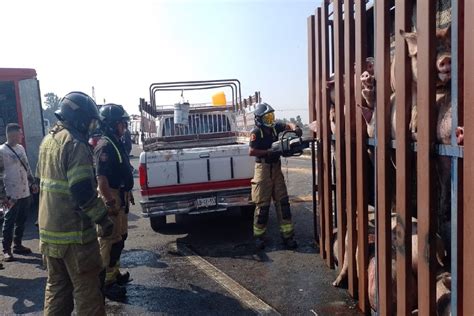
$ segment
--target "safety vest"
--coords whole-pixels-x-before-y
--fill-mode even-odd
[[[37,175],[40,179],[39,218],[40,244],[63,245],[89,243],[97,238],[95,222],[101,219],[106,213],[106,209],[102,201],[97,195],[97,186],[94,173],[92,152],[86,143],[77,141],[67,129],[61,129],[53,134],[48,134],[44,139],[40,147]],[[82,205],[74,198],[71,192],[71,187],[78,184],[88,186],[88,181],[92,189],[84,190],[86,195],[88,191],[91,197],[81,197]]]

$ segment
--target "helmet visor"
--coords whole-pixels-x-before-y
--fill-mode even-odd
[[[127,119],[123,119],[123,120],[119,122],[122,123],[124,128],[124,129],[128,129],[128,120]]]
[[[92,119],[90,123],[89,124],[88,131],[89,135],[90,135],[98,129],[99,125],[99,120],[95,119]]]
[[[275,117],[274,112],[269,112],[271,113],[266,113],[266,114],[262,116],[262,121],[264,125],[270,127],[274,126],[275,122]]]

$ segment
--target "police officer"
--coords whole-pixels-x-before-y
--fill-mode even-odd
[[[96,164],[96,174],[99,186],[99,192],[101,196],[108,208],[109,214],[114,222],[116,228],[111,236],[99,238],[103,262],[106,268],[105,289],[105,296],[112,300],[121,300],[125,297],[126,291],[122,286],[130,281],[130,273],[121,274],[119,269],[120,263],[120,257],[128,232],[128,215],[129,203],[131,199],[131,192],[134,182],[132,171],[128,155],[121,140],[126,130],[129,119],[128,115],[121,105],[113,104],[106,104],[100,108],[101,124],[103,135],[99,141],[94,151]]]
[[[275,123],[274,109],[266,103],[261,103],[256,106],[254,113],[256,126],[251,133],[249,155],[256,157],[255,171],[252,181],[252,199],[256,206],[253,227],[255,242],[257,249],[263,249],[265,246],[264,237],[269,216],[269,211],[272,198],[275,206],[282,236],[284,244],[287,248],[293,249],[297,247],[297,243],[294,239],[294,230],[291,218],[291,212],[287,190],[281,168],[280,154],[275,153],[270,149],[273,142],[278,140],[278,134],[286,130],[294,130],[298,136],[302,136],[302,130],[293,124]]]
[[[39,150],[39,159],[37,167],[37,177],[41,179],[40,184],[39,209],[39,221],[40,251],[44,256],[48,271],[44,308],[45,315],[70,315],[75,307],[77,315],[105,315],[105,311],[99,274],[102,269],[102,265],[95,223],[99,224],[99,231],[104,236],[111,235],[113,228],[113,224],[107,215],[107,209],[97,193],[97,185],[94,174],[93,163],[93,155],[87,142],[90,132],[96,128],[99,120],[99,114],[96,103],[87,95],[81,92],[71,92],[60,100],[59,109],[55,114],[59,121],[43,140]]]

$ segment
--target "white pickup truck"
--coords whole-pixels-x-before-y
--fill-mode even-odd
[[[140,202],[145,217],[149,217],[152,229],[158,231],[166,225],[166,216],[176,214],[196,214],[225,211],[231,207],[240,207],[245,214],[253,213],[254,206],[251,201],[251,181],[254,169],[254,158],[248,155],[248,139],[237,129],[235,108],[228,106],[191,106],[185,116],[187,120],[186,124],[175,124],[176,116],[175,109],[171,108],[155,111],[156,116],[157,136],[146,140],[139,161],[139,174],[142,200]]]

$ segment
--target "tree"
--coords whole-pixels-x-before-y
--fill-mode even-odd
[[[57,111],[59,109],[59,105],[60,99],[55,93],[49,92],[44,95],[45,98],[44,105],[43,117],[49,120],[51,126],[55,123],[56,123],[57,119],[53,112]]]

